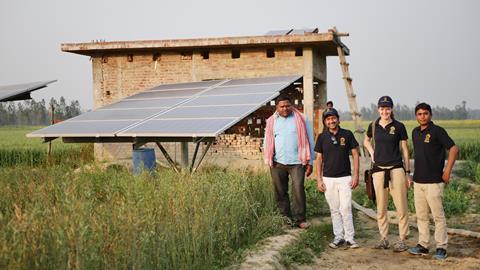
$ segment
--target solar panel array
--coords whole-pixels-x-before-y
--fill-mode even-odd
[[[30,94],[33,91],[41,89],[45,87],[51,83],[56,82],[56,79],[51,81],[44,81],[21,84],[2,86],[0,86],[0,102],[13,101],[31,99]]]
[[[120,101],[81,115],[68,120],[28,134],[28,137],[215,137],[279,95],[280,92],[302,76],[290,76],[248,79],[222,80],[188,83],[161,85],[131,96]]]

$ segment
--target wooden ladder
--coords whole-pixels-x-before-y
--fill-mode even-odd
[[[340,37],[343,36],[349,36],[349,33],[339,33],[335,27],[329,30],[334,36],[334,41],[337,46],[337,50],[339,58],[346,90],[350,111],[354,122],[355,130],[355,134],[360,145],[360,150],[364,156],[365,152],[363,146],[363,142],[365,130],[362,126],[362,120],[360,112],[358,111],[358,107],[356,99],[356,95],[354,92],[352,84],[352,79],[349,72],[349,63],[346,61],[345,52],[349,53],[348,48],[341,42]]]

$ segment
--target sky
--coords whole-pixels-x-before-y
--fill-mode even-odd
[[[57,79],[58,82],[34,93],[33,98],[38,99],[64,96],[69,101],[78,99],[84,110],[91,109],[93,102],[91,62],[87,56],[61,52],[60,47],[61,43],[79,43],[102,39],[107,41],[128,40],[143,40],[258,35],[262,35],[270,30],[318,27],[320,32],[326,32],[335,25],[340,32],[349,32],[350,36],[341,39],[352,51],[347,60],[350,64],[350,72],[359,106],[368,106],[383,95],[390,95],[396,104],[414,105],[418,101],[451,108],[466,100],[468,108],[480,109],[480,78],[478,74],[480,59],[480,15],[480,1],[472,0],[413,0],[391,1],[387,0],[287,1],[281,0],[203,1],[95,0],[72,1],[58,0],[1,0],[0,8],[0,85],[5,85]],[[338,57],[328,57],[327,62],[327,96],[339,109],[349,110]]]

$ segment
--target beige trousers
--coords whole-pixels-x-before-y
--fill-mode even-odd
[[[377,212],[377,221],[380,235],[382,239],[386,239],[388,235],[389,225],[387,211],[389,196],[388,198],[389,192],[392,197],[396,210],[396,214],[399,221],[399,239],[404,241],[409,232],[408,219],[408,212],[406,178],[405,172],[403,168],[397,168],[392,170],[391,171],[391,179],[389,183],[389,188],[384,188],[384,171],[373,173],[373,181],[376,194]],[[390,167],[379,167],[383,169]]]
[[[432,183],[430,184],[414,183],[414,194],[416,214],[419,234],[419,239],[418,243],[427,249],[429,245],[430,230],[429,232],[429,209],[431,210],[435,225],[435,233],[434,235],[436,243],[436,247],[446,249],[448,242],[447,228],[443,205],[443,199],[444,183]]]

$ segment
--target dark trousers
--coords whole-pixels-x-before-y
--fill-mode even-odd
[[[306,221],[306,199],[304,185],[306,167],[300,164],[296,165],[287,165],[276,163],[270,169],[271,177],[272,177],[276,201],[281,214],[289,218],[293,218],[293,222],[300,223]],[[289,175],[292,181],[291,186],[292,186],[293,216],[290,206],[290,202],[288,190]]]

